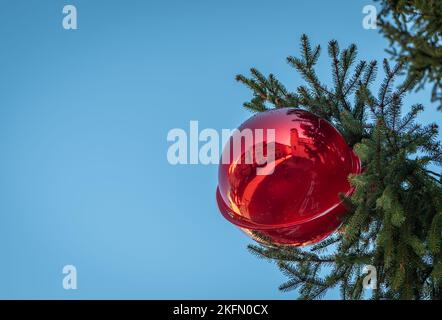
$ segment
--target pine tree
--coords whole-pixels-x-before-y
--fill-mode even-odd
[[[330,288],[339,287],[343,299],[365,299],[362,282],[365,276],[363,268],[369,264],[377,269],[377,290],[373,290],[370,299],[442,299],[442,183],[441,175],[435,171],[442,163],[442,149],[438,139],[438,127],[434,124],[425,126],[417,123],[416,116],[424,110],[422,104],[413,105],[408,113],[402,112],[402,98],[415,87],[420,77],[408,77],[399,85],[395,86],[394,81],[403,71],[403,62],[391,67],[386,59],[382,66],[386,76],[375,96],[371,88],[377,73],[377,62],[356,61],[357,49],[354,44],[341,51],[336,41],[331,41],[328,46],[328,53],[331,59],[333,85],[328,87],[319,80],[315,68],[321,50],[320,46],[312,47],[307,36],[303,35],[301,39],[301,58],[290,57],[286,60],[302,77],[307,84],[298,87],[295,92],[290,91],[271,74],[267,77],[255,69],[251,69],[251,77],[238,75],[236,79],[252,89],[253,98],[243,105],[256,113],[280,107],[302,108],[328,120],[342,133],[348,143],[361,159],[364,169],[362,174],[348,178],[357,189],[350,198],[342,198],[349,208],[349,212],[338,231],[318,244],[306,249],[274,244],[257,232],[264,244],[249,245],[249,250],[259,257],[275,261],[289,280],[279,287],[283,291],[298,289],[300,299],[320,299]]]
[[[388,51],[394,59],[405,64],[408,73],[418,78],[419,82],[417,89],[422,89],[427,82],[432,83],[433,87],[432,92],[432,101],[439,103],[438,110],[442,110],[442,8],[442,0],[376,0],[381,3],[382,7],[379,17],[378,24],[382,33],[389,40],[391,45]]]

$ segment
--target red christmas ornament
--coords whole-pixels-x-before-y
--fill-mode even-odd
[[[238,127],[238,135],[234,134],[224,148],[219,169],[219,183],[216,196],[220,211],[227,220],[239,227],[254,239],[251,231],[255,230],[271,238],[274,243],[299,246],[317,243],[335,231],[341,223],[341,219],[347,211],[339,197],[339,193],[350,195],[354,190],[347,180],[349,174],[359,174],[361,170],[360,160],[346,143],[341,134],[328,122],[311,113],[299,109],[281,108],[257,114]]]

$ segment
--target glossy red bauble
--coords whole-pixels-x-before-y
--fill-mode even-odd
[[[341,134],[328,122],[311,113],[299,109],[281,108],[257,114],[238,127],[238,132],[248,131],[254,133],[259,129],[265,133],[261,137],[248,144],[244,135],[241,145],[234,150],[234,135],[224,149],[222,160],[219,169],[219,183],[216,196],[219,209],[225,218],[240,228],[253,238],[252,230],[258,231],[271,238],[274,243],[299,246],[317,243],[332,233],[339,227],[342,218],[347,211],[339,197],[340,192],[349,196],[354,190],[348,181],[348,175],[361,173],[360,160],[346,143]],[[260,153],[265,156],[273,152],[272,163],[268,162],[264,166],[273,169],[259,173],[259,169],[263,169],[262,156],[249,158],[259,149],[264,151]],[[273,130],[273,135],[267,134]]]

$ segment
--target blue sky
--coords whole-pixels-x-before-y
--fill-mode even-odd
[[[256,1],[140,1],[68,0],[64,1],[2,0],[0,4],[0,168],[0,298],[38,298],[72,299],[83,298],[163,299],[292,299],[297,293],[279,293],[276,287],[285,279],[273,264],[256,259],[245,250],[249,239],[221,217],[216,206],[217,167],[213,165],[171,166],[167,161],[167,132],[174,127],[188,130],[189,120],[198,120],[201,128],[235,128],[251,115],[241,106],[250,96],[249,91],[234,81],[235,74],[246,73],[252,65],[265,73],[273,72],[291,89],[303,82],[285,62],[286,56],[298,54],[300,34],[306,33],[324,48],[330,39],[337,39],[343,47],[353,42],[359,46],[360,59],[383,59],[388,44],[377,31],[362,29],[362,7],[372,1]],[[422,121],[440,121],[440,115],[429,102],[429,91],[419,93],[405,100],[406,105],[421,101],[428,106]],[[68,31],[62,28],[62,9],[65,4],[74,4],[78,10],[78,30]],[[68,264],[76,265],[78,272],[78,290],[65,291],[62,286],[62,267]],[[318,70],[322,78],[329,79],[329,63],[325,51]],[[327,298],[338,298],[337,292],[330,292]]]

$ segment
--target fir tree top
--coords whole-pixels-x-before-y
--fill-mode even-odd
[[[327,86],[319,80],[315,69],[321,50],[320,46],[312,47],[307,36],[303,35],[301,39],[301,57],[290,57],[286,60],[302,77],[306,83],[291,92],[271,74],[267,77],[255,69],[251,69],[251,77],[238,75],[236,79],[252,89],[253,98],[244,104],[246,108],[256,112],[282,107],[303,108],[328,120],[340,131],[361,159],[365,169],[362,175],[348,177],[357,190],[350,198],[343,198],[350,211],[338,232],[308,250],[272,244],[262,235],[257,234],[266,244],[249,246],[250,251],[258,256],[277,262],[278,266],[288,276],[288,281],[279,287],[284,291],[299,289],[300,299],[314,299],[322,297],[330,288],[339,287],[343,299],[358,299],[365,298],[362,283],[365,276],[362,269],[369,264],[377,269],[377,290],[372,290],[372,299],[442,299],[442,194],[441,175],[429,169],[429,165],[438,166],[442,165],[442,147],[437,139],[438,127],[434,124],[424,126],[416,122],[417,115],[425,109],[419,104],[413,105],[408,113],[402,113],[402,100],[405,94],[413,89],[422,78],[414,73],[398,86],[394,86],[394,81],[402,71],[405,61],[391,67],[386,59],[382,65],[385,77],[376,95],[371,88],[378,69],[377,62],[356,61],[357,49],[354,44],[341,51],[336,41],[331,41],[328,46],[328,53],[331,59],[332,85]]]

